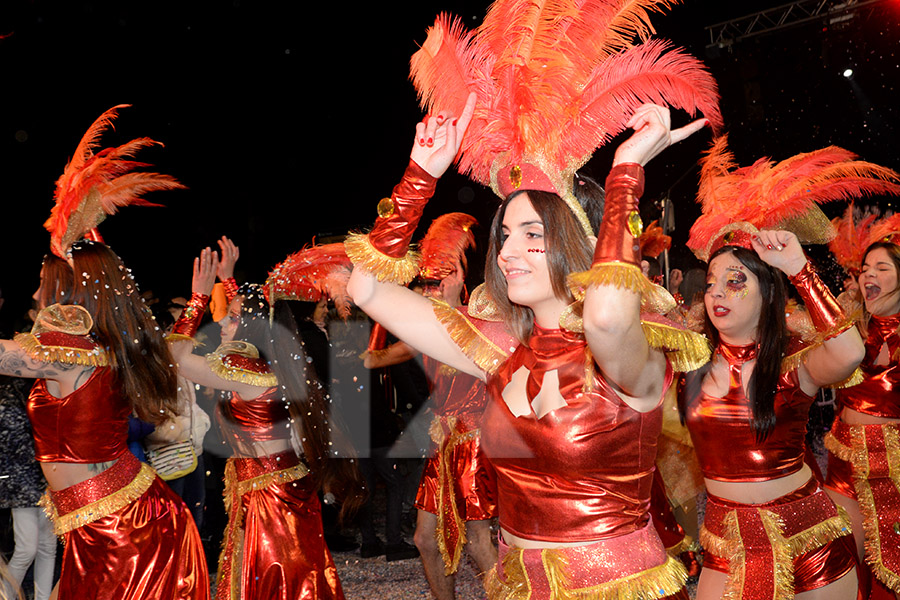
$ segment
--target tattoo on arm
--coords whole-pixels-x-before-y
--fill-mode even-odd
[[[13,376],[33,378],[52,378],[64,372],[83,367],[79,365],[60,363],[49,363],[32,359],[20,348],[12,350],[0,344],[0,373]]]
[[[80,388],[83,383],[89,378],[94,371],[94,367],[83,367],[81,372],[77,376],[73,387],[76,389]]]

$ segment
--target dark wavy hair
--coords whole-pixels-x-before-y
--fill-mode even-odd
[[[574,301],[566,283],[567,276],[571,273],[589,269],[592,261],[594,246],[564,200],[556,194],[544,191],[520,190],[506,198],[495,214],[491,227],[485,270],[485,284],[488,295],[493,299],[504,321],[508,323],[514,335],[523,342],[529,338],[533,329],[534,315],[530,308],[512,303],[508,297],[507,282],[497,262],[503,243],[502,223],[509,202],[523,194],[527,194],[527,198],[543,223],[547,265],[554,294],[559,298]],[[576,180],[576,197],[585,209],[593,230],[597,231],[601,220],[604,206],[604,191],[594,180],[580,175]]]
[[[755,252],[741,247],[725,246],[711,256],[709,262],[721,254],[730,253],[757,277],[762,301],[757,327],[758,337],[758,352],[755,368],[746,386],[752,413],[751,426],[758,442],[763,441],[776,425],[774,403],[781,372],[781,365],[788,341],[788,335],[784,309],[787,299],[785,279],[782,272],[764,263]],[[700,386],[704,375],[709,371],[710,363],[702,368],[686,376],[686,385],[691,386]],[[720,343],[719,332],[713,325],[707,313],[705,320],[706,332],[714,347]],[[679,394],[679,410],[683,421],[685,415],[684,394]]]
[[[131,272],[108,246],[97,242],[84,240],[74,243],[71,250],[72,270],[76,275],[70,303],[84,306],[93,317],[95,334],[100,342],[107,347],[118,384],[139,418],[154,424],[160,424],[177,412],[177,376],[172,356],[159,328],[139,292]]]
[[[64,260],[53,254],[46,254],[43,260],[41,271],[41,283],[38,293],[39,309],[54,304],[65,304],[70,301],[73,285],[73,271],[69,264]]]
[[[311,363],[307,361],[290,301],[278,300],[271,307],[264,295],[262,287],[256,284],[243,284],[238,291],[238,297],[243,298],[239,321],[234,339],[250,343],[257,348],[260,358],[266,361],[278,379],[283,399],[288,405],[310,470],[320,487],[331,491],[342,501],[341,518],[356,511],[365,498],[362,492],[364,486],[354,462],[347,460],[336,460],[335,455],[352,456],[351,447],[342,430],[331,422],[326,390]]]

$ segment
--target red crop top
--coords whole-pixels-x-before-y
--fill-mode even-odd
[[[101,367],[94,370],[87,382],[67,396],[60,398],[54,396],[48,391],[46,379],[37,379],[30,394],[27,408],[33,429],[36,459],[42,462],[97,463],[115,460],[127,450],[128,418],[131,413],[129,404],[120,392],[113,371],[108,367]]]
[[[561,330],[545,330],[536,325],[529,343],[521,345],[488,381],[490,397],[482,425],[482,445],[497,473],[499,517],[502,528],[522,538],[555,542],[591,541],[621,535],[640,529],[648,522],[649,498],[662,419],[661,408],[642,414],[627,406],[596,371],[586,385],[586,364],[593,364],[584,336]],[[503,399],[503,394],[525,394],[529,404],[539,394],[561,396],[562,406],[539,418],[534,412],[516,417]],[[665,387],[671,385],[672,371],[667,368]]]
[[[716,352],[729,362],[730,372],[729,390],[723,398],[715,398],[703,392],[699,377],[682,387],[680,393],[685,394],[686,420],[704,477],[709,479],[732,482],[764,481],[778,478],[800,471],[804,461],[806,426],[810,407],[815,398],[801,391],[796,368],[782,375],[778,384],[775,400],[776,425],[764,441],[758,443],[750,424],[752,412],[744,391],[740,373],[741,364],[756,357],[755,346],[727,347],[723,343]]]
[[[290,416],[288,407],[281,397],[281,387],[271,387],[258,397],[251,400],[244,400],[236,393],[232,392],[230,400],[220,404],[217,415],[219,422],[229,439],[243,444],[264,441],[289,439],[291,435],[289,424]]]
[[[868,334],[865,346],[866,354],[860,366],[864,378],[863,382],[855,386],[839,390],[838,399],[840,404],[858,412],[879,417],[900,419],[900,348],[900,335],[897,330],[900,325],[900,314],[887,317],[879,317],[872,315],[868,325]],[[887,344],[889,360],[888,365],[874,365],[885,343]]]

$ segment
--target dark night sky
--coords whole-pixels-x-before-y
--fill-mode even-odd
[[[439,11],[458,13],[471,28],[479,24],[488,3],[470,1],[346,4],[291,1],[52,2],[3,0],[0,13],[0,59],[4,83],[0,103],[0,153],[5,184],[2,194],[6,227],[0,286],[11,300],[32,294],[48,238],[41,225],[49,214],[54,183],[87,126],[107,107],[131,102],[104,141],[111,145],[146,135],[167,145],[139,156],[188,185],[190,190],[152,195],[167,208],[127,208],[100,226],[103,235],[133,269],[140,284],[166,295],[189,292],[190,260],[200,248],[226,233],[242,247],[240,280],[261,281],[271,266],[312,239],[371,224],[376,201],[388,193],[405,166],[414,124],[420,117],[413,88],[407,81],[409,58]],[[897,97],[900,87],[900,1],[888,0],[861,10],[844,28],[830,27],[822,21],[736,43],[732,51],[707,54],[705,26],[783,2],[692,0],[653,20],[660,34],[704,59],[720,83],[723,110],[733,149],[742,165],[766,154],[778,159],[831,144],[841,145],[868,159],[900,170],[897,144],[900,131]],[[671,187],[680,232],[685,233],[692,220],[696,173],[692,166],[710,139],[707,132],[655,160],[648,169],[647,216],[655,217],[650,201]],[[446,176],[427,215],[456,210],[469,211],[485,223],[497,202],[490,192],[455,175]],[[602,180],[612,155],[611,148],[599,150],[588,169]],[[852,82],[840,76],[846,64],[857,71]]]

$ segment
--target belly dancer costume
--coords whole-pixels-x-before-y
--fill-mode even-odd
[[[28,410],[34,431],[37,461],[90,464],[116,461],[111,467],[91,478],[62,490],[51,491],[41,500],[65,544],[59,586],[59,599],[135,600],[167,598],[204,599],[209,597],[208,573],[199,534],[184,502],[147,465],[139,462],[126,448],[130,403],[118,392],[119,386],[105,351],[90,337],[91,318],[82,307],[53,305],[41,311],[31,334],[21,334],[15,338],[34,360],[96,367],[87,382],[67,396],[58,399],[49,391],[46,380],[37,380],[29,397]]]
[[[829,453],[826,487],[857,501],[863,516],[866,560],[876,577],[895,593],[900,592],[900,423],[862,425],[850,425],[837,418],[824,442]],[[866,354],[861,366],[864,378],[861,384],[838,391],[838,404],[867,415],[900,420],[900,333],[900,315],[881,317],[873,315],[869,320]],[[887,365],[874,364],[886,344],[889,358]]]
[[[433,385],[431,396],[435,400],[434,415],[429,433],[436,447],[434,455],[426,461],[416,500],[416,508],[437,515],[436,535],[447,575],[456,572],[466,540],[465,533],[465,521],[490,519],[496,515],[496,486],[493,472],[481,448],[481,424],[487,398],[484,384],[479,380],[426,357],[425,368]]]
[[[214,371],[222,378],[270,388],[257,398],[246,400],[234,392],[227,403],[220,405],[217,417],[237,455],[227,461],[225,476],[225,503],[229,518],[219,562],[216,596],[217,600],[300,600],[343,599],[343,594],[331,554],[325,544],[317,487],[306,466],[293,450],[260,457],[240,456],[256,442],[290,439],[289,412],[273,374],[253,346],[244,342],[228,342],[206,357]]]

